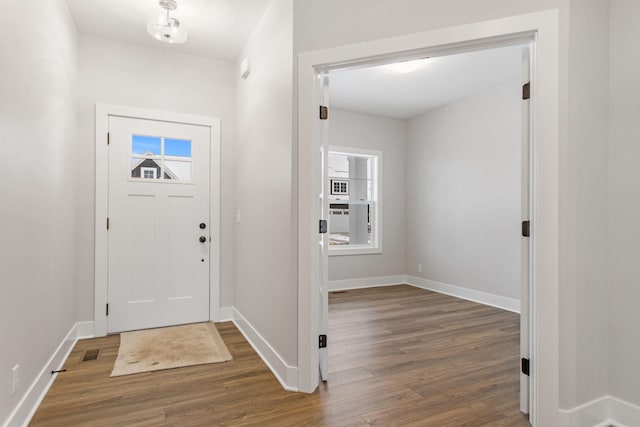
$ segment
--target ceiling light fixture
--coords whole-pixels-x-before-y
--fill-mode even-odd
[[[424,59],[402,61],[400,62],[384,65],[383,67],[387,70],[397,73],[404,74],[412,72],[417,70],[425,66],[429,58],[422,58]]]
[[[187,33],[181,25],[179,20],[170,17],[170,12],[177,9],[177,4],[176,0],[159,0],[159,6],[165,10],[149,18],[147,26],[148,33],[153,37],[163,42],[175,44],[184,43],[187,38]]]

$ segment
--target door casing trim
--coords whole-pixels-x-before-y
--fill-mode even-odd
[[[318,74],[331,69],[363,66],[421,57],[427,54],[439,54],[473,50],[485,47],[495,47],[521,37],[533,40],[532,60],[534,64],[531,79],[537,83],[532,86],[532,150],[531,191],[532,203],[531,220],[534,225],[532,235],[531,328],[532,397],[531,420],[533,425],[558,425],[559,391],[559,293],[559,195],[560,181],[559,162],[561,126],[560,121],[560,54],[559,10],[544,11],[390,38],[298,54],[298,321],[298,390],[311,393],[318,387],[318,356],[317,345],[319,312],[317,274],[318,265],[314,261],[314,255],[317,218],[314,214],[317,195],[314,177],[317,141],[316,122],[318,101],[314,86]]]
[[[210,235],[212,236],[210,244],[209,307],[209,321],[220,321],[220,188],[220,147],[221,139],[219,118],[138,108],[134,107],[97,103],[95,111],[96,126],[95,141],[96,146],[95,164],[96,168],[95,179],[95,249],[94,260],[95,264],[94,279],[94,337],[107,336],[107,317],[105,308],[108,301],[108,232],[106,228],[106,219],[108,215],[108,174],[109,170],[107,136],[109,129],[109,116],[116,116],[186,124],[210,127]]]

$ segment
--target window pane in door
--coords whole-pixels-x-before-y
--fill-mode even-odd
[[[132,135],[132,154],[151,156],[152,155],[161,155],[161,138],[152,136]]]
[[[165,179],[171,179],[183,181],[191,181],[191,161],[164,160],[165,172]]]
[[[160,160],[150,158],[132,157],[131,160],[131,171],[130,178],[155,179],[161,179],[161,164]]]
[[[184,157],[191,158],[191,140],[186,140],[165,138],[165,142],[164,153],[165,156],[171,156]]]

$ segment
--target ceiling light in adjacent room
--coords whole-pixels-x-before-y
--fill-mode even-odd
[[[186,42],[187,37],[187,33],[181,25],[180,21],[174,18],[170,17],[170,12],[177,9],[177,4],[176,0],[159,0],[159,6],[165,10],[151,17],[148,22],[147,29],[149,34],[155,38],[163,42],[177,44]]]
[[[409,73],[418,70],[426,65],[429,58],[422,58],[424,59],[402,61],[400,62],[389,64],[382,66],[387,70],[402,74]]]

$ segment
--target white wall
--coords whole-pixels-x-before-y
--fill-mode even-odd
[[[0,38],[0,55],[3,59],[0,69],[0,138],[3,151],[0,161],[1,176],[0,183],[0,286],[2,293],[0,300],[0,343],[0,424],[3,424],[74,324],[76,317],[75,291],[76,245],[76,186],[77,146],[75,136],[76,55],[77,49],[76,31],[65,1],[10,0],[3,3],[5,37]],[[19,384],[15,395],[10,395],[12,366],[20,364]]]
[[[560,279],[560,385],[561,407],[571,409],[607,394],[607,382],[608,332],[607,328],[608,298],[606,270],[607,211],[608,81],[608,2],[599,0],[571,1],[569,34],[568,75],[568,108],[562,120],[566,123],[567,138],[561,152],[561,177],[560,200],[561,206]]]
[[[609,370],[609,391],[614,396],[640,406],[640,371],[637,366],[640,355],[640,283],[638,265],[640,258],[640,245],[637,240],[640,232],[640,169],[637,162],[640,157],[640,129],[637,124],[640,117],[640,101],[637,95],[640,90],[640,58],[637,52],[637,46],[640,39],[638,35],[638,17],[640,13],[640,3],[635,0],[611,0],[610,26],[611,30],[610,45],[611,71],[610,78],[611,99],[610,112],[611,121],[609,159],[609,257],[610,287]]]
[[[518,300],[520,295],[521,147],[521,77],[516,74],[511,81],[468,97],[409,120],[406,163],[407,183],[407,228],[406,270],[408,274],[439,282]],[[418,273],[417,264],[422,264],[424,272]]]
[[[292,214],[293,179],[292,112],[293,63],[292,58],[292,0],[272,1],[239,59],[248,58],[251,66],[251,75],[244,81],[238,75],[238,143],[236,153],[236,171],[237,206],[241,215],[241,222],[236,224],[236,270],[235,307],[270,345],[284,363],[295,366],[297,362],[297,303],[295,245],[296,222]]]
[[[570,0],[485,0],[481,1],[467,0],[450,1],[434,0],[348,0],[327,0],[319,1],[295,0],[295,16],[294,23],[295,41],[294,46],[296,52],[303,52],[407,34],[471,23],[555,8],[568,4]]]
[[[329,280],[339,280],[398,275],[404,274],[405,236],[405,178],[404,174],[405,164],[406,125],[404,120],[385,118],[339,110],[332,108],[330,112],[330,145],[382,151],[382,180],[381,184],[382,206],[382,242],[383,254],[330,256],[329,261]]]
[[[95,165],[95,103],[104,103],[183,113],[213,116],[221,118],[221,180],[221,306],[233,306],[234,260],[234,159],[236,119],[235,77],[235,63],[228,61],[221,61],[128,43],[113,41],[91,35],[81,35],[79,44],[80,84],[78,102],[78,134],[80,145],[74,154],[77,159],[78,177],[78,197],[77,201],[78,223],[78,318],[82,320],[93,320],[94,289],[94,271]]]

